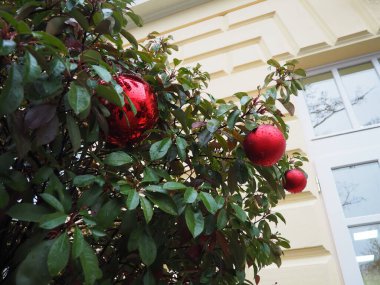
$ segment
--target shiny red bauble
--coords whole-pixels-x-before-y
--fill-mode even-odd
[[[150,85],[139,77],[132,75],[120,75],[115,78],[117,82],[123,89],[125,96],[124,100],[125,104],[123,107],[119,107],[107,101],[104,105],[109,109],[110,115],[107,119],[109,128],[109,132],[106,141],[112,144],[120,147],[124,147],[131,143],[135,142],[143,136],[144,132],[154,127],[158,119],[158,109],[156,97],[152,91]],[[128,101],[127,96],[135,106],[137,112],[135,116]]]
[[[285,152],[286,144],[285,138],[282,132],[276,127],[268,124],[264,124],[249,133],[246,137],[243,143],[244,149],[247,156],[251,161],[253,163],[260,166],[269,166],[273,165],[279,161]]]
[[[298,193],[305,189],[307,182],[307,178],[305,174],[302,170],[298,169],[293,169],[286,172],[284,178],[284,188],[288,191],[292,193]]]

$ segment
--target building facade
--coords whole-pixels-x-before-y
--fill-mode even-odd
[[[262,271],[260,284],[267,285],[380,285],[380,277],[380,79],[380,0],[206,0],[138,0],[134,10],[145,19],[145,27],[130,29],[137,39],[142,41],[150,31],[157,31],[164,35],[172,34],[179,50],[175,57],[184,60],[185,65],[200,63],[211,75],[209,92],[217,98],[228,98],[240,90],[253,95],[268,72],[267,59],[274,58],[282,62],[291,59],[297,59],[308,74],[306,91],[295,100],[296,113],[294,117],[286,116],[286,121],[290,127],[290,138],[287,144],[287,151],[297,151],[307,154],[311,162],[304,167],[309,176],[307,188],[301,194],[287,196],[276,209],[286,217],[287,225],[279,225],[279,231],[291,241],[292,248],[285,251],[281,268],[269,267]],[[253,281],[253,273],[247,268],[247,273]]]

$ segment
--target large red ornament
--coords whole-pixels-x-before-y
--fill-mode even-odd
[[[286,172],[284,178],[284,188],[288,191],[292,193],[298,193],[305,189],[307,182],[307,178],[305,174],[302,170],[298,169],[293,169]]]
[[[251,162],[260,166],[270,166],[278,162],[281,158],[285,152],[286,144],[285,138],[282,132],[277,128],[271,125],[260,125],[259,127],[249,133],[246,137],[243,143],[244,149],[248,158],[252,161]]]
[[[158,112],[157,101],[155,95],[152,91],[150,85],[139,77],[132,75],[120,75],[115,78],[117,82],[123,89],[125,96],[124,100],[125,104],[123,107],[119,107],[107,101],[105,105],[111,113],[107,119],[109,127],[109,132],[106,141],[112,144],[120,147],[124,147],[131,143],[135,142],[142,137],[144,132],[154,127],[158,119]],[[134,105],[137,111],[135,116],[128,101],[127,95]]]

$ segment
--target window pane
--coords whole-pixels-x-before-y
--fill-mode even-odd
[[[380,284],[380,224],[375,224],[377,225],[372,225],[353,227],[349,229],[351,234],[356,255],[357,262],[358,262],[363,279],[365,285],[376,285]]]
[[[336,132],[347,130],[351,128],[351,126],[343,103],[334,80],[330,72],[307,78],[304,82],[306,89],[304,93],[303,92],[311,119],[312,125],[314,129],[315,135],[324,135]]]
[[[343,81],[343,83],[348,95],[354,111],[361,125],[364,126],[380,123],[380,114],[379,110],[380,106],[380,81],[378,76],[371,63],[363,64],[339,70]]]
[[[334,169],[333,173],[340,199],[346,218],[376,214],[380,213],[380,208],[379,204],[380,198],[380,170],[378,162],[373,162]]]

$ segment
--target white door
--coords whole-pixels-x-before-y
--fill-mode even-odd
[[[313,70],[308,73],[309,77],[306,81],[307,87],[302,97],[298,99],[299,113],[305,130],[308,135],[308,154],[315,166],[319,180],[322,195],[328,216],[344,280],[346,285],[380,285],[380,74],[379,53],[348,62],[344,62]]]

